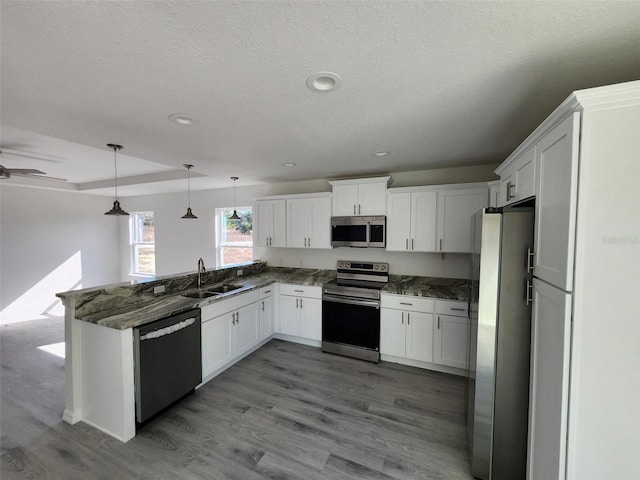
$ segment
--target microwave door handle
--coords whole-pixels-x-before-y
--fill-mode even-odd
[[[369,222],[367,222],[366,231],[366,237],[365,242],[366,240],[366,246],[369,247],[370,245],[370,237],[371,223]]]

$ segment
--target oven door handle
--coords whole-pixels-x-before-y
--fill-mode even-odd
[[[350,298],[346,298],[327,295],[324,295],[321,300],[336,303],[349,304],[363,306],[371,307],[380,308],[380,302],[373,300],[363,300]]]

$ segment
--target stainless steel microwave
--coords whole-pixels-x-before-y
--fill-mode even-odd
[[[386,216],[343,216],[343,217],[331,217],[331,246],[336,247],[380,248],[385,248],[386,244]]]

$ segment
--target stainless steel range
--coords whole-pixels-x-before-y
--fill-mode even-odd
[[[322,307],[322,351],[329,352],[375,362],[379,362],[380,324],[380,291],[389,281],[389,263],[354,262],[341,260],[337,262],[337,278],[323,285]]]

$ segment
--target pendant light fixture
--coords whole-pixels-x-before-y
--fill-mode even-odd
[[[240,220],[240,218],[237,213],[236,206],[236,181],[240,178],[238,177],[232,176],[234,177],[230,177],[234,182],[234,208],[233,215],[228,218],[231,220]]]
[[[125,211],[121,208],[118,200],[117,187],[117,169],[116,152],[124,147],[120,145],[114,144],[107,144],[106,146],[114,151],[114,160],[115,182],[115,200],[112,209],[105,213],[105,215],[109,215],[122,216],[129,215],[129,213]]]
[[[188,206],[186,214],[181,217],[181,218],[186,219],[197,219],[198,217],[193,214],[190,205],[190,169],[194,167],[193,166],[192,164],[183,164],[186,169],[187,169],[188,189]]]

